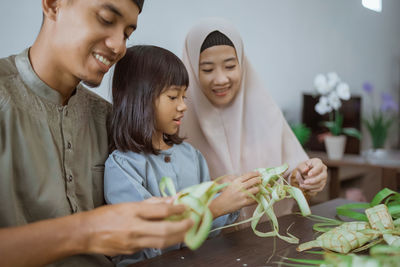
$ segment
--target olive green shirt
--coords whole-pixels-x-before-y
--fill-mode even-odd
[[[77,212],[90,210],[104,204],[103,193],[103,183],[104,163],[108,155],[108,147],[106,121],[112,105],[100,97],[79,85],[67,105],[62,106],[62,96],[39,79],[33,70],[28,57],[28,48],[20,54],[0,59],[0,227],[18,226],[46,219],[69,215]],[[103,266],[111,263],[102,255],[78,255],[60,261],[53,266]]]

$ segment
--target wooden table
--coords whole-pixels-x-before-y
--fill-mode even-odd
[[[129,266],[149,266],[154,267],[177,266],[221,266],[225,267],[232,266],[242,267],[249,266],[279,266],[276,262],[281,260],[281,256],[303,258],[319,259],[321,256],[307,253],[298,253],[296,250],[297,245],[288,243],[276,238],[276,250],[274,255],[268,263],[266,261],[272,255],[274,244],[274,238],[261,238],[255,235],[250,227],[242,230],[219,236],[215,238],[207,240],[198,250],[192,251],[187,248],[168,252],[158,257],[137,263]],[[286,234],[286,229],[293,223],[290,232],[300,239],[301,243],[315,239],[315,232],[311,229],[314,222],[299,215],[290,214],[279,218],[280,234]],[[335,207],[350,202],[343,199],[336,199],[311,207],[312,213],[333,218],[336,213]],[[268,221],[259,225],[259,229],[263,231],[270,231],[271,228]]]
[[[365,158],[359,155],[354,155],[346,154],[342,159],[338,160],[333,160],[328,158],[326,152],[307,151],[308,155],[311,157],[315,157],[319,158],[327,165],[330,177],[329,188],[329,199],[333,199],[339,197],[340,187],[339,172],[339,168],[347,166],[347,167],[366,168],[376,168],[380,170],[381,183],[381,187],[377,191],[386,187],[393,190],[397,191],[399,186],[398,179],[398,175],[400,172],[400,157],[398,161],[391,160],[391,162],[386,163],[375,163],[367,161]]]

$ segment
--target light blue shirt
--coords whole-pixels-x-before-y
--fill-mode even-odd
[[[104,190],[104,194],[106,202],[112,204],[134,201],[135,202],[144,200],[153,196],[160,197],[161,193],[159,187],[159,182],[163,176],[167,176],[171,178],[178,192],[187,187],[204,182],[210,181],[209,173],[206,161],[200,152],[187,143],[183,142],[182,144],[174,145],[168,150],[160,151],[159,155],[130,152],[122,152],[117,150],[110,154],[105,164]],[[166,251],[174,249],[179,249],[183,245],[176,245],[161,251],[158,249],[146,249],[133,255],[127,256],[121,256],[115,260],[119,262],[118,266],[124,266],[149,258],[157,256]],[[232,223],[238,218],[239,211],[219,217],[213,221],[213,229]],[[218,232],[212,232],[213,237]]]

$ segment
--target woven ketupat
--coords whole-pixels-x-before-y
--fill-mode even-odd
[[[383,204],[381,204],[365,210],[365,212],[372,228],[378,230],[382,230],[386,229],[390,230],[394,230],[395,228],[392,217],[389,212],[387,206]],[[384,233],[383,238],[388,245],[393,246],[400,246],[400,237],[396,235],[394,235],[390,233]]]
[[[324,233],[315,240],[301,244],[297,249],[299,251],[303,251],[311,248],[318,247],[341,253],[347,253],[353,250],[362,246],[376,237],[374,234],[366,234],[358,231],[371,228],[367,222],[348,222],[334,228],[328,232]]]
[[[336,252],[343,253],[347,253],[354,249],[358,248],[362,246],[366,243],[371,240],[370,236],[357,231],[350,231],[342,229],[337,229],[336,231],[328,232],[326,237],[321,238],[322,247]]]
[[[382,225],[386,229],[394,229],[393,219],[389,213],[387,206],[383,204],[381,204],[365,210],[368,219],[372,229],[379,230],[383,230],[378,226]]]

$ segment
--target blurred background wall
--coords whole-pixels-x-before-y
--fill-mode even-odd
[[[247,55],[274,98],[285,114],[289,121],[298,122],[301,118],[302,92],[313,92],[313,79],[316,74],[334,71],[349,84],[353,94],[363,96],[362,84],[367,81],[373,84],[378,91],[392,93],[399,100],[400,75],[400,0],[383,0],[383,8],[381,13],[368,10],[361,5],[361,0],[191,0],[146,0],[143,11],[139,18],[138,28],[131,38],[128,44],[151,44],[164,47],[181,56],[186,33],[200,18],[216,16],[227,18],[233,22],[241,33]],[[2,0],[0,6],[0,58],[19,52],[32,44],[39,30],[42,18],[41,1],[23,0]],[[110,101],[110,74],[108,74],[99,88],[92,89]],[[390,140],[393,144],[398,142],[394,131]],[[363,110],[371,109],[364,100]],[[362,142],[369,142],[366,138]]]

